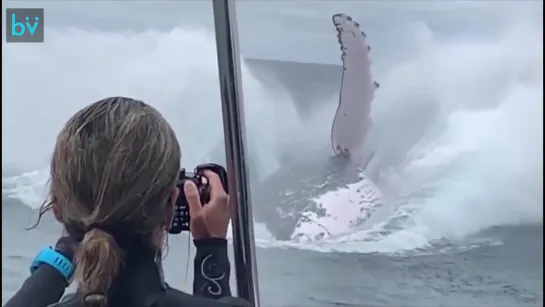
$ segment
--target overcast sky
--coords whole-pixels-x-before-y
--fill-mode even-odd
[[[334,30],[329,21],[332,14],[341,12],[352,16],[362,24],[371,42],[376,44],[381,52],[388,52],[389,46],[399,46],[400,42],[410,36],[418,35],[423,25],[432,30],[435,35],[448,34],[459,32],[466,35],[475,29],[475,35],[488,35],[496,31],[500,32],[505,24],[516,19],[534,19],[542,22],[542,1],[523,0],[513,1],[357,1],[273,1],[247,0],[237,2],[237,9],[241,47],[244,54],[249,57],[297,60],[315,62],[331,62],[339,60],[338,53],[331,41],[331,36]],[[46,26],[63,27],[75,27],[108,31],[119,31],[126,30],[143,31],[151,29],[168,30],[178,26],[213,29],[212,3],[208,0],[190,1],[112,1],[92,0],[30,1],[10,0],[5,2],[7,7],[42,7],[46,9]],[[297,51],[312,49],[321,52],[306,53],[302,60]],[[285,48],[286,44],[295,48]]]

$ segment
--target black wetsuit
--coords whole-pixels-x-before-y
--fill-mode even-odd
[[[125,265],[114,281],[108,293],[108,307],[115,307],[231,307],[239,306],[248,307],[252,304],[239,298],[232,297],[229,284],[230,268],[227,252],[227,241],[223,239],[205,239],[194,241],[197,251],[194,261],[194,269],[193,296],[169,287],[164,281],[161,269],[155,262],[155,251],[145,250],[127,254]],[[57,305],[63,294],[66,286],[66,282],[59,272],[48,265],[43,265],[26,280],[20,289],[3,307],[45,307],[49,306],[70,307],[79,307],[83,306],[81,294],[76,293],[66,295]],[[73,253],[65,256],[73,257]]]

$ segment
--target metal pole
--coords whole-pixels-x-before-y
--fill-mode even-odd
[[[259,295],[252,214],[248,176],[248,167],[246,161],[245,130],[240,61],[240,55],[238,47],[238,35],[234,0],[213,0],[213,5],[219,76],[221,93],[227,167],[229,178],[229,190],[230,200],[233,207],[233,233],[236,279],[238,296],[248,300],[255,306],[259,307]]]

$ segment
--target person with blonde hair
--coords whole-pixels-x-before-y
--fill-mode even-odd
[[[50,166],[50,187],[48,200],[41,208],[41,214],[51,210],[58,221],[63,224],[65,234],[54,248],[46,248],[36,258],[31,267],[32,274],[20,290],[5,306],[10,307],[38,307],[53,304],[57,306],[116,307],[180,307],[249,306],[249,302],[232,297],[229,284],[230,266],[227,251],[227,229],[230,218],[229,199],[217,174],[211,171],[204,172],[210,186],[210,202],[201,204],[199,191],[193,182],[187,180],[183,187],[191,215],[190,229],[197,250],[194,262],[193,296],[169,287],[164,281],[161,260],[161,251],[174,217],[174,205],[181,191],[176,186],[180,169],[181,149],[173,129],[157,110],[144,102],[124,97],[112,97],[95,102],[79,111],[69,119],[57,138]],[[77,291],[58,302],[73,277],[78,283]]]

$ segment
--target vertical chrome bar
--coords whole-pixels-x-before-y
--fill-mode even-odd
[[[251,208],[250,189],[248,178],[248,167],[246,161],[245,127],[239,51],[235,0],[213,0],[213,5],[217,53],[222,106],[227,166],[229,177],[229,190],[230,200],[233,207],[233,219],[232,223],[237,288],[238,296],[248,300],[255,306],[259,306],[259,297],[252,212]]]

